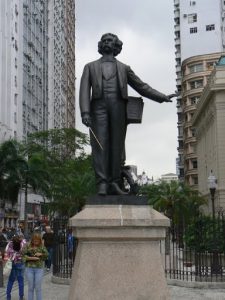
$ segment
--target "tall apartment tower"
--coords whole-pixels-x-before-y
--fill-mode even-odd
[[[198,182],[198,174],[196,149],[196,139],[194,130],[192,127],[192,117],[196,109],[196,105],[211,72],[222,53],[225,51],[225,1],[219,0],[197,0],[193,1],[183,0],[174,0],[175,41],[176,73],[176,83],[179,94],[177,101],[178,127],[178,163],[179,179],[184,181],[192,187],[197,188]]]
[[[0,12],[1,16],[0,21],[0,87],[0,142],[9,138],[17,138],[20,140],[25,139],[29,133],[41,130],[46,130],[48,127],[48,79],[47,75],[48,65],[48,40],[47,31],[48,19],[47,2],[42,0],[0,0]]]
[[[22,116],[23,132],[22,132],[24,139],[30,133],[38,131],[47,130],[48,128],[48,12],[47,1],[41,0],[23,0],[23,52],[23,89],[22,98],[23,112]]]
[[[1,0],[0,3],[0,142],[10,138],[25,139],[29,133],[46,130],[52,128],[75,127],[75,0]]]
[[[49,78],[49,128],[54,128],[75,127],[75,0],[48,0],[49,20],[49,68],[48,72]]]
[[[18,132],[22,133],[22,123],[18,124],[20,114],[22,117],[22,106],[20,105],[22,102],[22,84],[21,71],[23,65],[21,57],[22,57],[22,43],[20,35],[22,25],[21,14],[18,13],[21,9],[20,4],[18,0],[1,0],[0,3],[0,141],[8,139],[11,137],[16,137]]]

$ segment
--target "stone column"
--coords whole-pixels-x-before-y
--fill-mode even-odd
[[[87,205],[82,211],[70,219],[74,231],[74,235],[78,238],[78,245],[70,288],[69,300],[165,300],[170,299],[162,263],[162,259],[160,254],[159,241],[165,238],[165,230],[169,225],[169,219],[156,211],[149,206],[145,205],[140,206],[136,205]]]

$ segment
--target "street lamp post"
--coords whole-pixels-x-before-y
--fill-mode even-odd
[[[208,184],[210,192],[212,204],[212,212],[213,220],[215,220],[215,195],[217,184],[217,180],[215,176],[213,174],[211,169],[210,177],[209,175],[208,180]]]
[[[217,236],[215,222],[215,194],[217,186],[217,180],[215,176],[213,174],[211,169],[211,172],[208,178],[208,185],[210,192],[212,204],[212,208],[213,226],[213,235],[214,243],[213,241],[214,248],[212,251],[212,257],[211,270],[211,274],[217,274],[215,275],[221,274],[222,268],[219,261],[219,254],[217,242],[216,240]]]

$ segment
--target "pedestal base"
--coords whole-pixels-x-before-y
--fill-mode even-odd
[[[159,240],[165,238],[165,229],[169,224],[169,220],[148,206],[105,205],[99,206],[86,206],[84,210],[71,219],[71,224],[74,228],[74,233],[78,240],[78,245],[70,290],[69,300],[165,300],[169,299],[166,281],[162,264],[159,246]]]

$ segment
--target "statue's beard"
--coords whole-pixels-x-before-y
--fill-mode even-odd
[[[113,53],[113,48],[107,45],[106,45],[104,46],[103,47],[103,52],[107,54]]]

